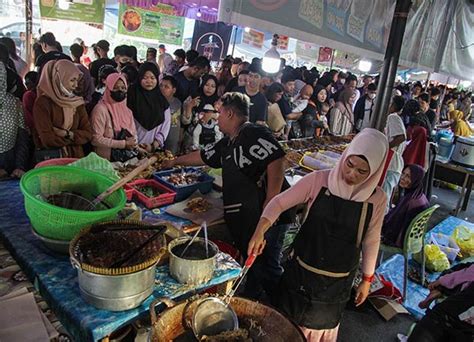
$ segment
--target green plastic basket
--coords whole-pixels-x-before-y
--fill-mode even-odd
[[[103,200],[108,209],[92,211],[84,211],[68,209],[52,205],[41,198],[63,192],[78,193],[87,198],[93,199],[112,185],[114,181],[100,174],[84,169],[67,166],[51,166],[32,170],[28,172],[21,178],[20,187],[25,199],[25,209],[33,227],[38,234],[45,237],[58,240],[72,240],[82,228],[97,222],[114,219],[119,211],[124,208],[126,201],[126,196],[123,189],[118,190]]]

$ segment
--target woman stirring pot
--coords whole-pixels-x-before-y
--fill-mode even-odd
[[[301,327],[308,341],[336,341],[339,324],[345,306],[350,297],[351,287],[358,267],[361,251],[363,279],[357,290],[356,305],[362,304],[367,297],[374,271],[380,240],[380,234],[386,202],[386,197],[383,191],[377,184],[382,174],[388,148],[387,138],[380,131],[368,128],[357,135],[344,153],[334,169],[314,172],[306,176],[295,185],[272,199],[266,207],[248,247],[248,254],[261,254],[265,246],[264,234],[285,210],[302,203],[309,204],[306,219],[295,239],[292,258],[286,266],[273,303]]]

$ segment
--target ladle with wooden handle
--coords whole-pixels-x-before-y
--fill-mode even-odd
[[[119,189],[129,182],[141,172],[153,164],[158,160],[156,156],[150,157],[152,158],[142,160],[139,166],[134,169],[128,174],[115,183],[102,193],[95,198],[91,203],[90,207],[94,208],[106,198],[117,190]]]

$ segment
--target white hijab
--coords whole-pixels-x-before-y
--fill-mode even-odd
[[[366,128],[356,135],[347,149],[345,150],[335,168],[331,170],[329,174],[328,185],[329,190],[332,194],[347,200],[362,202],[366,201],[373,193],[382,175],[388,150],[388,142],[386,136],[378,130],[370,128]],[[348,157],[353,155],[363,156],[367,159],[370,169],[370,173],[367,179],[360,184],[351,186],[344,181],[342,174],[342,168]]]

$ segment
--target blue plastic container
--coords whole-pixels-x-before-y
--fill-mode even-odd
[[[175,201],[178,202],[182,201],[186,199],[190,196],[198,189],[202,194],[206,194],[212,190],[212,185],[214,181],[214,177],[210,176],[204,172],[196,168],[188,167],[190,168],[179,169],[175,169],[154,173],[154,178],[159,182],[175,192],[176,192],[176,196]],[[182,172],[183,169],[185,173],[186,172],[193,172],[200,173],[197,183],[189,185],[181,186],[176,186],[162,178],[169,176],[174,173]]]
[[[454,146],[453,139],[449,137],[441,137],[438,143],[438,155],[443,158],[450,159]]]

